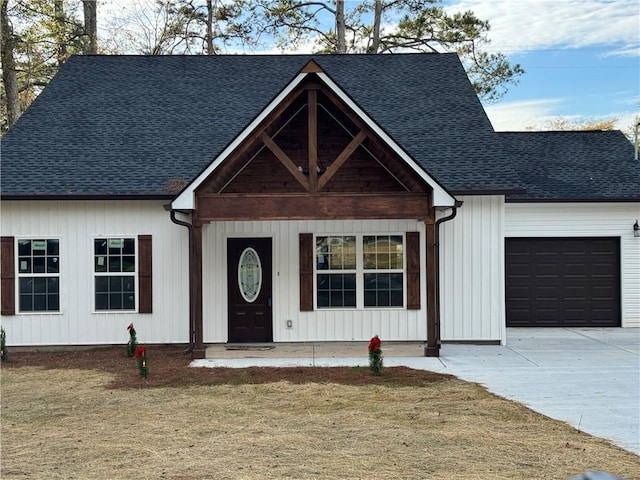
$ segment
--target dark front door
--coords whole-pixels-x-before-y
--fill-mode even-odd
[[[229,342],[273,342],[272,329],[272,311],[271,306],[272,284],[272,243],[271,238],[229,238],[227,242],[228,262],[228,322]]]

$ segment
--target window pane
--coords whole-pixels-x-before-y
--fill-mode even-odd
[[[95,287],[96,293],[103,293],[108,292],[108,277],[103,277],[99,276],[95,278]]]
[[[96,307],[95,305],[96,310],[107,310],[108,308],[108,294],[104,293],[98,293],[100,294],[96,294],[95,303],[96,301]]]
[[[47,293],[54,294],[58,294],[59,292],[59,280],[56,276],[56,278],[47,278]]]
[[[344,238],[343,251],[343,265],[345,269],[356,269],[356,236],[349,236]]]
[[[48,310],[51,311],[59,311],[59,295],[57,294],[51,294],[51,293],[47,296],[48,306]]]
[[[403,294],[402,290],[398,291],[399,290],[392,290],[391,293],[391,306],[398,307],[402,307],[404,299],[403,298]]]
[[[354,274],[345,274],[347,275],[343,275],[343,279],[344,289],[347,290],[354,290],[355,292],[356,286],[356,275]]]
[[[18,243],[18,255],[21,256],[31,256],[31,240],[19,240]]]
[[[330,306],[333,307],[342,307],[343,305],[343,292],[341,291],[331,291],[330,294]]]
[[[95,272],[107,272],[106,256],[99,255],[101,256],[95,256]]]
[[[118,310],[122,309],[122,294],[120,293],[110,293],[109,296],[109,308],[113,310],[114,309],[118,309]]]
[[[328,289],[329,287],[329,275],[325,274],[322,274],[317,276],[317,285],[318,289]]]
[[[120,272],[122,271],[121,264],[121,258],[117,256],[109,256],[109,272]]]
[[[376,257],[375,253],[366,253],[365,252],[363,261],[365,270],[366,269],[375,269],[376,267]]]
[[[42,239],[37,239],[39,240],[32,240],[32,244],[31,242],[33,253],[35,255],[40,255],[44,256],[46,251],[47,243],[47,241]]]
[[[47,240],[47,255],[52,256],[58,256],[59,254],[59,240],[55,239],[51,239]]]
[[[134,255],[135,253],[135,239],[131,238],[127,239],[124,239],[122,251],[123,254],[128,255]]]
[[[389,277],[389,288],[396,290],[402,290],[403,286],[403,275],[398,273],[394,274],[390,274]]]
[[[33,262],[33,273],[45,273],[45,257],[35,257],[34,255]]]
[[[327,291],[318,291],[317,296],[317,304],[318,308],[323,308],[330,307],[329,300],[329,292]]]
[[[57,257],[48,257],[47,260],[47,273],[59,273],[59,258]]]
[[[344,295],[344,307],[355,307],[356,305],[356,294],[355,290],[345,290]]]
[[[134,277],[122,277],[122,282],[123,286],[122,287],[122,291],[127,293],[134,292]]]
[[[327,237],[316,237],[316,265],[318,270],[324,270],[328,269],[328,244]]]
[[[94,241],[94,246],[95,254],[98,255],[106,255],[107,253],[107,241],[104,239],[97,239],[95,240]]]
[[[46,293],[47,282],[47,278],[43,277],[36,277],[34,278],[33,279],[33,290],[35,294],[39,294]]]
[[[33,297],[33,310],[36,311],[46,311],[47,309],[47,296],[44,294],[35,294]]]
[[[381,307],[386,307],[390,305],[390,295],[388,290],[384,290],[386,291],[378,291],[377,294],[377,305]]]
[[[135,296],[132,294],[128,294],[123,297],[123,309],[135,309]]]
[[[123,272],[135,272],[135,256],[123,256],[122,260],[122,264]]]
[[[121,292],[122,290],[122,281],[123,281],[122,277],[108,277],[109,279],[109,291],[114,292]]]
[[[339,275],[331,275],[330,278],[330,289],[333,290],[342,290],[343,286],[343,276],[338,274]]]
[[[390,260],[390,264],[389,268],[394,269],[402,269],[404,268],[403,261],[403,257],[402,253],[391,253]]]
[[[376,268],[379,269],[389,269],[389,255],[386,251],[382,253],[378,252],[376,256]]]
[[[364,303],[365,307],[375,307],[376,305],[376,292],[372,290],[366,290],[364,294]]]
[[[26,312],[33,311],[33,308],[32,297],[29,293],[28,295],[20,295],[19,300],[19,310],[22,312]]]
[[[331,253],[329,256],[329,269],[332,270],[339,270],[343,269],[342,258],[342,257],[341,253]]]
[[[33,279],[29,277],[24,277],[19,279],[19,294],[31,294],[33,291]]]
[[[30,256],[25,258],[20,258],[19,261],[19,273],[32,273],[31,266],[31,260]]]

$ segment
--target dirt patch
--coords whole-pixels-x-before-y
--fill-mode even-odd
[[[453,376],[403,367],[385,368],[382,376],[374,376],[367,367],[254,367],[242,369],[220,368],[190,368],[191,355],[184,355],[182,347],[162,345],[147,347],[149,373],[147,379],[142,379],[138,373],[135,360],[126,356],[125,347],[108,347],[66,352],[11,352],[10,361],[4,363],[2,368],[39,367],[49,369],[66,369],[89,370],[109,373],[114,379],[107,387],[116,389],[125,388],[180,387],[199,385],[216,385],[263,384],[283,381],[298,384],[311,383],[329,383],[349,385],[422,386],[430,383],[452,380]]]

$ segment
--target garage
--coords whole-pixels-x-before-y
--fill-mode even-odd
[[[618,237],[598,238],[507,238],[505,243],[506,293],[506,322],[508,327],[616,327],[621,325],[620,304],[620,241]]]

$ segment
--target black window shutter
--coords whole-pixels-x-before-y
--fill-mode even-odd
[[[1,291],[0,308],[1,315],[15,315],[15,255],[14,248],[15,242],[13,236],[3,236],[0,240],[0,287]]]
[[[153,303],[152,294],[152,235],[138,235],[138,260],[139,294],[139,313],[152,313],[152,307]]]
[[[406,278],[407,286],[407,309],[420,309],[420,236],[419,232],[406,232],[406,257],[407,263]]]
[[[313,234],[309,233],[299,233],[299,253],[300,305],[300,311],[313,311],[313,263],[314,259],[313,238]]]

